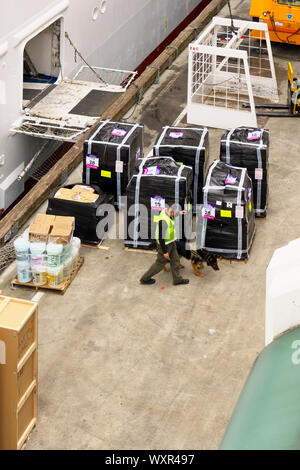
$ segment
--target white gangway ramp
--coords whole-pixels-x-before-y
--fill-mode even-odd
[[[257,127],[257,120],[255,108],[254,96],[278,102],[278,89],[269,34],[267,25],[263,23],[214,17],[212,21],[195,42],[191,43],[189,49],[187,123],[224,129],[242,126]],[[250,104],[249,110],[243,107],[244,102]]]
[[[283,333],[300,325],[300,238],[299,238],[280,248],[275,251],[267,269],[266,278],[266,302],[265,325],[265,341],[266,345],[272,342],[275,338]]]

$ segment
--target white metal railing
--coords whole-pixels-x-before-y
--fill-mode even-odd
[[[92,67],[108,86],[103,85],[103,90],[112,91],[126,91],[129,86],[132,82],[137,74],[137,72],[124,70],[113,69],[101,67]],[[92,71],[87,65],[83,65],[78,72],[74,76],[73,80],[79,80],[85,82],[95,82],[95,76]]]
[[[189,51],[188,94],[187,123],[223,128],[235,127],[243,125],[257,127],[254,96],[267,98],[278,101],[277,84],[267,24],[238,20],[233,20],[233,27],[230,19],[215,17],[212,22],[194,43],[190,44]],[[244,101],[250,102],[250,111],[243,108]]]

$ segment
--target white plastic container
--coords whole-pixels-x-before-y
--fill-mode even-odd
[[[73,270],[72,268],[73,264],[73,260],[70,256],[63,264],[63,276],[64,280],[66,280],[70,278]]]
[[[29,253],[30,244],[28,240],[22,236],[17,238],[14,242],[14,246],[16,257],[16,261],[21,262],[30,262],[30,258]]]
[[[31,267],[34,268],[38,268],[45,265],[46,263],[46,252],[45,254],[46,248],[46,243],[36,242],[31,242],[30,245],[30,249],[31,257],[30,255],[31,261]]]
[[[79,251],[77,247],[75,246],[73,246],[71,251],[72,265],[72,271],[73,271],[77,268],[79,257]]]
[[[52,243],[48,243],[47,248],[47,263],[48,267],[58,267],[62,265],[63,245],[61,244]]]
[[[71,256],[71,244],[66,244],[68,245],[63,245],[63,253],[62,260],[64,264],[68,258],[69,259]]]
[[[72,246],[77,246],[78,249],[80,249],[81,245],[81,240],[77,237],[73,237],[72,244]]]
[[[33,268],[32,271],[32,280],[35,285],[39,286],[47,284],[48,281],[47,266],[39,266],[41,267]]]
[[[55,267],[48,267],[48,272],[47,276],[48,278],[48,282],[49,286],[54,287],[59,286],[63,281],[64,280],[63,275],[63,266],[62,266],[54,268]]]
[[[71,256],[73,260],[73,272],[77,267],[80,256],[80,252],[81,242],[79,238],[75,237],[74,237],[71,243]]]
[[[31,267],[29,262],[27,261],[18,261],[16,262],[17,268],[17,274],[19,282],[24,283],[30,282],[32,279]]]

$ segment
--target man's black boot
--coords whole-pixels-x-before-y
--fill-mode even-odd
[[[145,281],[141,279],[140,282],[141,284],[146,285],[151,285],[155,283],[155,279],[150,279],[146,281]]]
[[[175,282],[174,281],[174,285],[189,284],[189,280],[187,279],[182,279],[182,280]]]

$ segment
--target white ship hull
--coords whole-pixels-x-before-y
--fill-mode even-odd
[[[133,70],[200,4],[199,0],[36,0],[13,0],[9,2],[1,2],[0,9],[0,192],[0,212],[5,211],[24,190],[24,177],[20,182],[16,179],[41,146],[41,139],[10,133],[13,124],[24,116],[23,105],[23,60],[25,48],[38,73],[60,78],[73,78],[83,63],[65,36],[66,31],[83,56],[92,66],[119,69]]]

